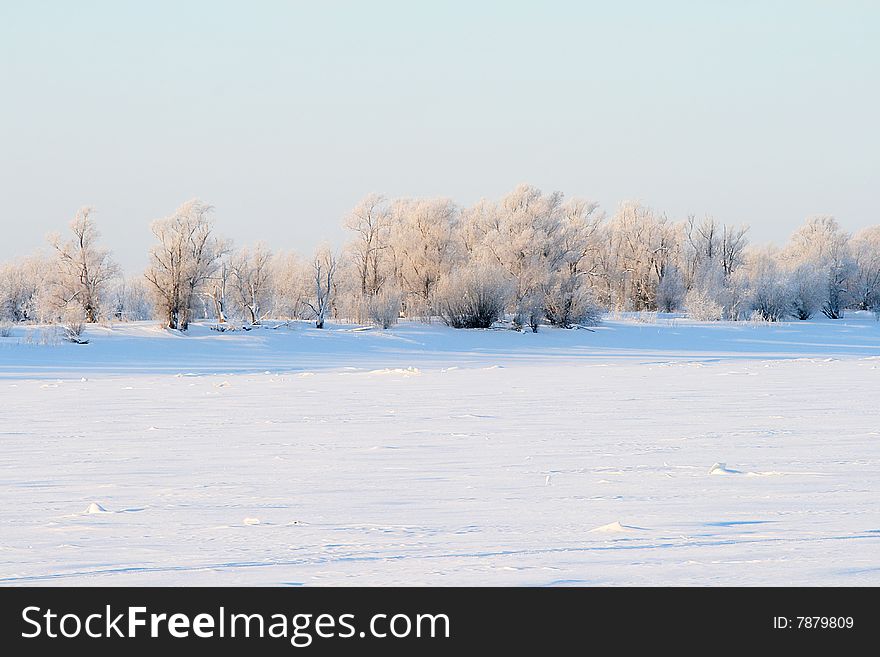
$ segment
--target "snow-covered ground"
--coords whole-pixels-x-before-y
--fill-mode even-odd
[[[189,336],[173,335],[149,323],[90,328],[88,345],[61,344],[19,328],[0,342],[0,584],[336,584],[642,584],[761,584],[880,585],[880,326],[868,314],[853,314],[843,321],[697,324],[676,318],[608,320],[594,331],[463,331],[409,322],[386,332],[339,325],[321,332],[304,325],[221,334],[196,325]]]

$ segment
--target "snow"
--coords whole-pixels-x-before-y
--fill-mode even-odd
[[[852,313],[846,319],[770,324],[690,322],[676,317],[612,319],[592,331],[546,329],[537,334],[457,330],[410,322],[386,331],[296,327],[219,333],[197,325],[187,337],[145,323],[87,328],[88,345],[29,343],[22,328],[0,341],[0,486],[0,584],[127,585],[419,585],[637,585],[880,585],[880,326],[868,314]]]
[[[92,514],[107,513],[107,510],[102,506],[96,502],[92,502],[85,511],[86,514]]]
[[[709,470],[709,475],[720,475],[737,474],[741,474],[741,471],[728,468],[725,463],[715,463]]]
[[[608,533],[614,534],[619,533],[628,533],[638,531],[643,528],[639,528],[625,525],[623,525],[618,521],[616,521],[590,530],[591,532]]]

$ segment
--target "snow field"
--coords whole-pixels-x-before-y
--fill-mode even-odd
[[[370,345],[304,370],[212,373],[115,374],[57,361],[63,378],[24,378],[9,372],[3,377],[0,476],[3,488],[0,584],[102,584],[361,585],[762,584],[877,585],[880,581],[880,403],[880,360],[867,354],[878,335],[867,322],[852,329],[862,340],[834,340],[841,325],[824,324],[769,327],[749,348],[765,343],[768,357],[743,356],[731,341],[694,343],[698,361],[656,344],[610,345],[601,359],[587,332],[548,332],[544,342],[520,351],[455,349],[442,341],[533,339],[512,333],[461,336],[450,329],[409,327],[370,336]],[[693,340],[723,328],[670,325],[668,331],[691,332]],[[410,345],[383,356],[375,342],[397,344]],[[812,356],[778,357],[794,343]],[[630,337],[640,327],[621,322],[609,326]],[[847,350],[862,349],[855,357],[822,357]],[[133,357],[128,365],[135,372],[143,364]],[[582,345],[555,344],[576,338]]]

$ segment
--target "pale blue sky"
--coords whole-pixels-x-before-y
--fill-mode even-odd
[[[597,200],[610,211],[623,199],[639,199],[677,219],[692,213],[752,224],[754,241],[783,240],[807,214],[831,213],[849,230],[880,222],[880,2],[456,2],[106,1],[49,2],[0,0],[0,206],[4,228],[0,260],[35,249],[50,230],[62,229],[79,205],[94,204],[106,242],[129,270],[145,265],[150,221],[195,196],[215,204],[218,229],[238,243],[264,238],[272,247],[309,251],[323,238],[341,239],[340,218],[360,197],[373,190],[393,195],[448,195],[463,203],[500,195],[522,182]]]

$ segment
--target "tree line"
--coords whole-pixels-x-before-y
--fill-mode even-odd
[[[319,329],[329,320],[370,323],[387,329],[401,318],[439,319],[456,328],[487,328],[502,320],[515,329],[537,331],[541,325],[569,327],[595,324],[605,311],[685,312],[697,320],[807,319],[820,312],[835,320],[850,308],[880,312],[880,225],[850,235],[830,216],[809,217],[783,248],[750,245],[747,226],[723,224],[710,217],[674,221],[638,202],[624,202],[610,217],[595,203],[522,185],[502,198],[463,207],[446,198],[426,199],[367,196],[343,219],[351,238],[339,252],[321,246],[309,259],[292,252],[273,252],[263,242],[237,248],[215,232],[212,206],[196,199],[183,204],[170,215],[153,222],[148,268],[142,275],[124,276],[101,241],[92,208],[78,210],[66,237],[50,235],[49,250],[0,265],[0,320],[7,322],[51,322],[72,325],[108,320],[160,320],[166,327],[185,331],[193,320],[209,320],[219,329],[240,324],[256,325],[270,318],[312,320]]]

